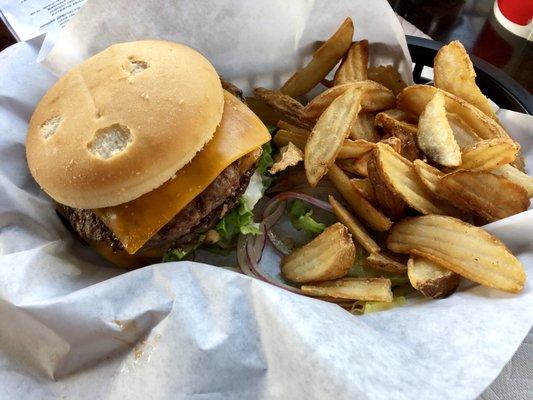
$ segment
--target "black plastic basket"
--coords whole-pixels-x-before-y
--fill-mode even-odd
[[[473,55],[469,55],[473,63],[477,76],[476,80],[479,86],[485,95],[495,102],[499,107],[515,111],[533,115],[533,100],[531,95],[518,83],[502,71],[485,61]],[[443,45],[442,43],[428,39],[406,35],[407,42],[414,66],[413,77],[415,83],[427,83],[427,79],[420,77],[424,66],[432,68],[434,58],[437,52]]]

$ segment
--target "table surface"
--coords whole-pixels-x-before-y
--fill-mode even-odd
[[[445,43],[455,40],[461,40],[467,51],[485,60],[504,71],[513,78],[531,93],[533,92],[533,43],[512,34],[503,28],[495,18],[493,14],[493,8],[494,0],[451,0],[447,1],[437,0],[388,0],[396,13],[404,18],[435,40]]]

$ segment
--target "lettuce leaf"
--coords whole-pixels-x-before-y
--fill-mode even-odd
[[[263,193],[272,183],[274,178],[268,171],[274,163],[272,155],[273,150],[270,142],[266,142],[262,147],[262,153],[258,161],[257,168],[257,172],[260,174],[263,185]]]
[[[406,298],[402,296],[397,296],[399,297],[394,297],[392,302],[367,301],[363,306],[362,313],[366,314],[388,310],[397,307],[403,306],[406,302]]]
[[[263,150],[257,164],[256,174],[252,176],[248,187],[239,201],[238,205],[222,218],[216,226],[216,230],[219,234],[222,240],[217,244],[221,247],[229,247],[233,245],[238,234],[261,234],[259,228],[259,224],[254,222],[253,217],[253,209],[258,200],[273,181],[273,177],[268,173],[268,169],[273,165],[272,148],[270,142],[263,144]]]
[[[259,224],[253,221],[253,214],[251,209],[247,205],[245,201],[241,198],[238,205],[222,218],[216,226],[216,230],[220,236],[220,241],[218,244],[222,247],[231,246],[239,234],[260,234]]]
[[[295,229],[299,230],[303,230],[308,233],[314,236],[322,233],[326,226],[322,223],[318,222],[312,217],[313,213],[312,209],[308,207],[300,200],[296,199],[289,202],[288,207],[288,214],[291,222]]]
[[[184,245],[184,246],[172,249],[166,252],[162,259],[162,262],[166,262],[181,261],[185,259],[192,253],[202,245],[205,239],[205,235],[199,235],[197,242],[190,244]]]

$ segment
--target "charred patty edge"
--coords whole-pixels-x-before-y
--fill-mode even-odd
[[[165,251],[177,245],[183,245],[195,241],[198,235],[202,234],[213,228],[223,216],[235,206],[244,193],[256,168],[256,163],[243,173],[239,170],[241,158],[226,168],[208,187],[197,196],[169,222],[163,227],[140,249],[139,254],[145,250],[158,249]],[[56,211],[69,230],[84,242],[98,242],[108,246],[116,253],[124,250],[123,245],[102,220],[91,209],[76,209],[56,202]],[[233,174],[238,174],[238,181],[232,182],[229,186],[224,184],[225,180],[231,179]],[[228,191],[220,196],[219,191]],[[184,223],[185,227],[179,225]]]

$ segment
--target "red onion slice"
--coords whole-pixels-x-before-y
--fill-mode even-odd
[[[275,233],[273,229],[271,229],[267,231],[267,236],[270,242],[273,246],[281,255],[285,256],[289,254],[290,250],[280,237]]]

